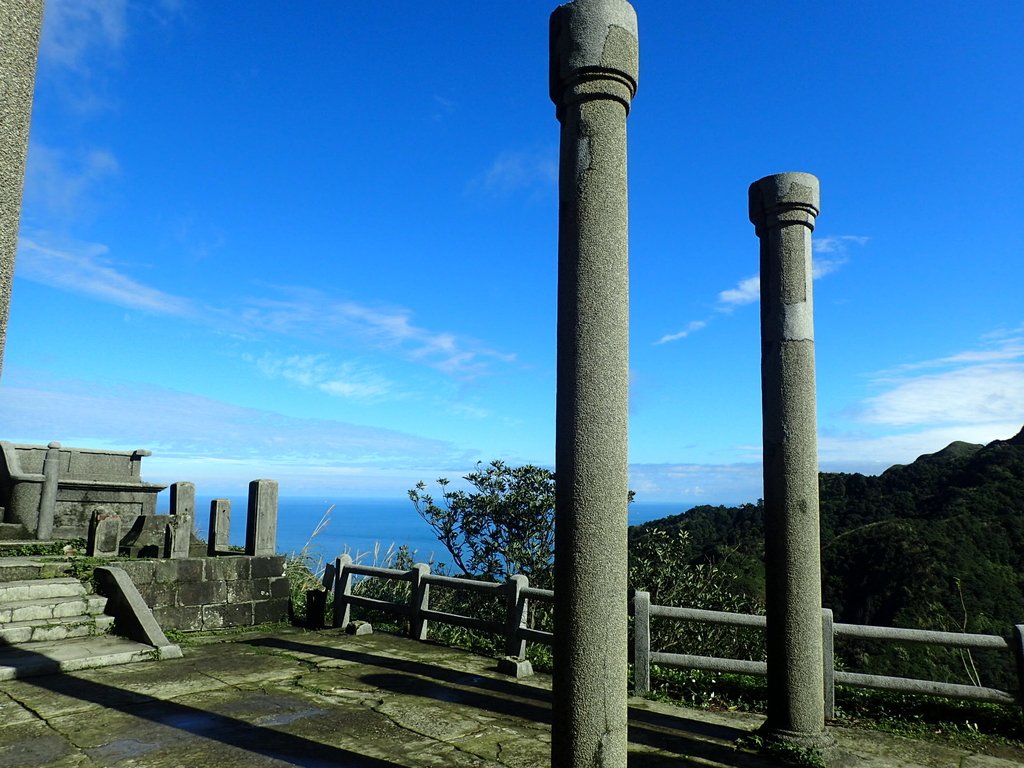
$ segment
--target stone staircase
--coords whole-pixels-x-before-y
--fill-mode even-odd
[[[88,585],[68,574],[70,566],[67,562],[28,557],[0,557],[0,681],[34,675],[113,665],[157,658],[157,650],[152,646],[110,635],[115,618],[105,613],[107,598],[92,593]]]

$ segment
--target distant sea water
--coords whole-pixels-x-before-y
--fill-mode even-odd
[[[404,544],[412,550],[417,561],[450,562],[450,557],[429,526],[417,513],[411,501],[406,498],[361,498],[321,496],[317,497],[283,497],[279,499],[277,538],[277,551],[282,554],[299,553],[309,542],[309,550],[313,557],[331,560],[346,551],[367,565],[381,559],[389,548],[395,549]],[[629,508],[629,524],[634,525],[682,512],[692,507],[693,503],[634,502]],[[244,545],[247,498],[230,496],[232,506],[230,539],[232,544]],[[196,497],[196,527],[202,537],[207,535],[211,497]],[[310,539],[325,514],[327,522],[317,535]]]

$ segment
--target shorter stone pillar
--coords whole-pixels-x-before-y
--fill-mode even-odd
[[[195,503],[195,484],[190,482],[179,482],[171,485],[170,490],[170,509],[172,517],[171,523],[173,528],[168,556],[172,558],[188,558],[193,526]]]
[[[245,553],[251,556],[275,555],[276,550],[276,537],[278,502],[278,482],[268,479],[252,480],[249,485]]]
[[[229,540],[230,528],[231,504],[230,499],[213,499],[210,505],[210,514],[208,534],[208,556],[212,557],[229,549],[230,539]]]
[[[120,516],[104,508],[94,510],[91,517],[87,545],[87,555],[93,557],[116,557],[119,553],[121,523]]]
[[[820,207],[818,179],[808,173],[783,173],[761,178],[749,187],[749,216],[760,242],[760,272],[764,502],[768,688],[768,718],[764,727],[766,736],[806,747],[819,748],[831,745],[825,729],[816,410],[811,253],[811,236]]]
[[[36,536],[37,540],[43,541],[51,538],[53,534],[56,502],[58,492],[60,468],[60,442],[50,442],[44,459],[43,470],[44,479],[40,497]]]

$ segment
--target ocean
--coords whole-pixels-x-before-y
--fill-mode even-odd
[[[277,539],[277,551],[282,554],[300,553],[304,547],[313,558],[329,561],[346,552],[364,564],[382,564],[389,549],[393,550],[404,544],[412,550],[417,561],[450,562],[450,557],[429,526],[417,513],[411,501],[399,498],[360,498],[321,496],[317,497],[283,497],[279,499]],[[686,511],[693,503],[673,503],[635,502],[629,506],[629,524],[633,525]],[[244,497],[231,497],[232,508],[230,540],[232,544],[244,545],[247,501]],[[205,538],[208,530],[211,497],[198,496],[196,502],[196,527],[200,535]],[[326,521],[317,534],[313,535],[322,520]]]

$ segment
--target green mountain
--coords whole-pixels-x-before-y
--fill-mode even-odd
[[[822,472],[820,481],[823,605],[831,607],[838,622],[990,633],[1008,636],[1014,624],[1024,624],[1024,428],[1016,437],[982,446],[956,441],[937,453],[921,456],[911,464],[894,466],[877,476]],[[761,501],[737,507],[696,507],[683,514],[647,523],[630,532],[636,537],[646,527],[686,530],[693,545],[693,563],[715,562],[737,574],[743,590],[763,597],[764,516]],[[863,644],[846,650],[859,669],[908,675],[946,669],[946,678],[969,683],[971,664],[982,673],[982,683],[1014,686],[1011,671],[1002,655],[969,659],[956,653],[916,648],[897,652]]]

